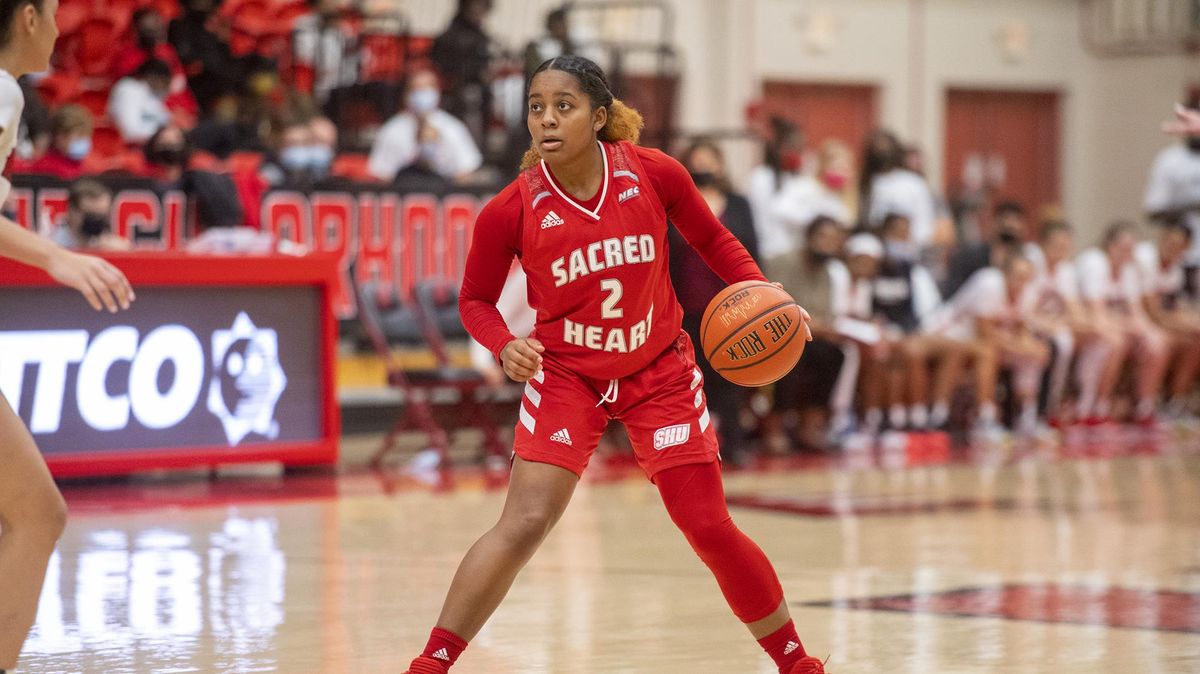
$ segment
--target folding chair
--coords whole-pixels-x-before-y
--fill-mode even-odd
[[[446,338],[465,338],[467,333],[458,317],[457,303],[458,295],[457,285],[447,281],[424,281],[417,285],[412,301],[400,301],[392,285],[373,282],[358,284],[359,318],[374,349],[385,361],[389,385],[403,393],[403,409],[371,461],[371,467],[379,468],[388,454],[394,450],[399,434],[408,430],[424,430],[429,446],[437,451],[440,458],[439,467],[444,473],[450,467],[448,434],[438,422],[434,413],[435,396],[451,392],[455,394],[455,429],[477,427],[484,433],[484,459],[494,456],[504,457],[508,451],[498,438],[499,419],[495,409],[495,396],[477,370],[453,366],[446,349]],[[423,345],[429,347],[436,361],[435,367],[427,369],[405,369],[392,347],[397,345]]]

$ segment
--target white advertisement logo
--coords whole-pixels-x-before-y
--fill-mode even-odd
[[[278,339],[276,330],[257,328],[245,312],[240,312],[230,330],[218,330],[213,333],[213,357],[214,375],[210,383],[207,407],[221,422],[231,445],[236,445],[252,431],[273,439],[278,436],[279,426],[274,417],[275,407],[288,382],[278,359]]]
[[[145,429],[162,430],[177,426],[194,411],[204,384],[204,351],[201,342],[189,327],[176,324],[161,325],[141,338],[135,326],[115,326],[104,329],[89,341],[87,330],[61,330],[0,332],[0,390],[16,410],[20,410],[27,369],[32,365],[35,378],[29,427],[34,434],[53,434],[60,430],[70,364],[79,364],[74,390],[80,419],[96,431],[121,431],[129,425],[131,414]],[[252,431],[274,439],[279,433],[278,423],[274,421],[274,409],[287,383],[279,360],[277,331],[257,328],[245,312],[241,312],[230,330],[216,330],[212,337],[214,373],[209,386],[208,409],[221,421],[230,444],[237,445]],[[127,385],[109,381],[113,366],[120,362],[129,362]]]

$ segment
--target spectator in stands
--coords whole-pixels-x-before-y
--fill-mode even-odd
[[[525,70],[527,79],[531,77],[533,72],[545,61],[563,55],[576,54],[577,50],[570,37],[567,8],[560,7],[549,12],[545,18],[546,35],[531,41],[527,46],[525,52]]]
[[[1161,151],[1154,162],[1144,195],[1144,209],[1151,218],[1161,223],[1182,222],[1192,230],[1191,246],[1184,259],[1187,286],[1192,293],[1196,293],[1200,287],[1200,210],[1200,133],[1183,134],[1183,141]],[[1181,120],[1186,120],[1186,110],[1194,111],[1200,116],[1200,93],[1186,101],[1184,113],[1180,113]],[[1182,131],[1187,127],[1181,122],[1178,126]]]
[[[1192,391],[1200,365],[1200,314],[1185,301],[1184,257],[1192,246],[1193,231],[1180,221],[1162,227],[1157,245],[1148,241],[1141,242],[1135,248],[1134,259],[1141,276],[1141,285],[1146,311],[1151,320],[1167,335],[1171,342],[1167,366],[1169,372],[1167,414],[1171,418],[1181,417],[1188,411],[1187,397]]]
[[[270,186],[286,185],[301,188],[310,188],[328,176],[335,152],[336,142],[336,128],[328,119],[321,117],[300,115],[291,117],[281,122],[270,154],[264,161],[260,174]]]
[[[33,174],[46,175],[68,180],[74,180],[82,174],[84,161],[90,154],[92,147],[93,119],[91,113],[84,107],[72,103],[61,107],[52,115],[52,143],[44,155],[26,166],[24,172]]]
[[[142,64],[151,59],[157,59],[167,64],[171,71],[170,90],[165,102],[167,107],[174,114],[194,117],[198,110],[197,103],[188,86],[186,74],[174,47],[167,42],[167,30],[162,15],[152,7],[141,7],[133,13],[130,26],[131,34],[123,45],[118,47],[112,65],[112,80],[119,80],[137,71]]]
[[[681,162],[690,173],[694,182],[712,211],[754,258],[758,259],[757,240],[749,204],[744,197],[734,192],[727,177],[723,153],[714,141],[702,138],[694,141],[681,156]],[[713,297],[727,285],[710,268],[674,227],[668,229],[670,254],[669,265],[673,284],[684,312],[683,325],[697,349],[701,348],[699,329],[704,310]],[[717,428],[732,459],[737,462],[746,457],[746,435],[738,417],[744,400],[741,388],[730,383],[712,370],[703,354],[698,349],[697,362],[705,374],[705,389],[710,408],[717,420]]]
[[[17,79],[24,98],[25,104],[22,110],[18,142],[14,152],[16,157],[27,160],[39,157],[46,151],[51,141],[51,113],[43,102],[32,77],[27,75]]]
[[[783,223],[798,243],[804,239],[804,228],[818,216],[826,216],[840,223],[849,223],[853,221],[852,213],[847,205],[852,157],[844,143],[831,139],[822,145],[818,158],[817,171],[812,175],[803,174],[787,182],[773,202],[774,216],[778,222]]]
[[[110,218],[112,203],[112,193],[106,186],[96,180],[86,178],[75,181],[70,187],[68,197],[68,209],[64,219],[59,223],[54,235],[55,243],[65,248],[72,249],[90,248],[108,250],[129,250],[131,246],[128,241],[117,236],[111,231]]]
[[[146,60],[131,76],[123,78],[115,85],[110,95],[108,112],[126,143],[139,145],[143,144],[160,129],[171,123],[171,115],[164,102],[170,88],[171,74],[168,64],[156,59]]]
[[[168,42],[175,49],[188,77],[188,83],[202,111],[210,112],[219,99],[237,91],[237,74],[229,47],[227,34],[223,37],[217,33],[221,28],[214,13],[221,0],[184,0],[184,13],[171,22],[168,31]]]
[[[770,129],[764,143],[764,163],[753,169],[748,180],[748,197],[752,206],[761,254],[766,260],[790,253],[799,244],[795,223],[779,220],[777,203],[781,195],[787,191],[792,183],[802,179],[806,138],[801,128],[782,117],[773,117],[770,121]]]
[[[179,127],[165,125],[148,140],[144,148],[147,164],[144,176],[154,179],[162,190],[173,189],[181,190],[191,198],[196,208],[197,223],[201,229],[239,227],[245,222],[244,212],[237,188],[230,175],[190,169],[191,149],[185,134]]]
[[[794,297],[802,298],[812,318],[810,325],[814,339],[807,346],[799,364],[775,385],[772,415],[763,422],[766,446],[779,448],[787,440],[776,418],[783,417],[783,426],[788,424],[787,416],[798,413],[797,423],[801,444],[820,448],[828,442],[837,444],[852,425],[852,409],[860,355],[858,345],[837,333],[837,319],[846,310],[843,305],[850,282],[850,274],[840,257],[845,237],[845,224],[825,216],[819,216],[806,226],[804,245],[784,255],[768,260],[765,272]]]
[[[369,172],[380,180],[391,182],[403,173],[413,171],[423,174],[439,176],[447,180],[461,180],[482,166],[482,157],[465,125],[459,119],[439,108],[441,92],[437,75],[430,70],[422,70],[413,74],[408,83],[405,110],[391,118],[380,130],[371,151],[369,162]]]
[[[937,226],[937,206],[933,192],[923,177],[904,166],[905,149],[895,136],[886,130],[876,130],[868,140],[860,182],[861,195],[860,214],[865,213],[867,225],[878,227],[887,215],[893,213],[905,215],[910,220],[912,239],[918,249],[924,251],[934,243]]]
[[[1080,295],[1086,311],[1093,318],[1102,320],[1119,332],[1125,340],[1123,353],[1103,377],[1095,406],[1087,412],[1087,418],[1094,423],[1108,422],[1112,415],[1112,396],[1120,375],[1120,367],[1127,358],[1135,360],[1136,398],[1133,419],[1145,423],[1153,423],[1158,395],[1164,375],[1169,343],[1167,337],[1146,313],[1143,301],[1142,282],[1133,256],[1136,242],[1134,225],[1127,222],[1117,222],[1106,230],[1101,247],[1087,249],[1079,255],[1076,262],[1080,281]]]
[[[999,368],[1012,371],[1012,402],[1017,405],[1016,429],[1022,436],[1035,437],[1043,432],[1038,420],[1037,406],[1040,383],[1049,359],[1049,348],[1032,330],[1031,321],[1035,316],[1037,290],[1033,284],[1036,274],[1035,266],[1016,249],[1003,257],[1000,267],[987,267],[976,272],[926,323],[933,334],[958,341],[969,348],[975,371],[978,406],[974,430],[977,440],[995,440],[1007,435],[1001,424],[995,394]]]
[[[943,288],[943,293],[947,296],[953,295],[975,272],[986,267],[1002,267],[1002,258],[1007,252],[1019,247],[1032,238],[1027,213],[1021,205],[1015,202],[1000,202],[993,210],[992,236],[990,242],[963,247],[951,255],[948,264],[947,276]]]
[[[467,126],[476,145],[483,146],[492,99],[490,80],[491,41],[484,28],[483,22],[493,6],[492,0],[459,0],[457,12],[446,30],[434,40],[431,56],[434,63],[445,82],[446,111],[463,121]]]
[[[356,84],[358,77],[358,60],[355,50],[355,36],[341,21],[341,11],[346,4],[345,0],[307,0],[312,12],[296,19],[293,29],[293,51],[296,63],[311,70],[313,74],[313,95],[318,104],[324,104],[335,89]]]

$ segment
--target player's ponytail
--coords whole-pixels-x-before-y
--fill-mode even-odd
[[[543,63],[535,70],[534,75],[547,70],[560,70],[573,76],[589,99],[593,108],[606,107],[608,112],[607,122],[598,134],[599,139],[606,142],[616,142],[624,140],[637,144],[644,125],[642,114],[613,96],[603,70],[593,61],[577,55],[569,55],[550,59]],[[542,158],[536,147],[531,146],[524,155],[521,165],[521,170],[526,170],[539,162]]]

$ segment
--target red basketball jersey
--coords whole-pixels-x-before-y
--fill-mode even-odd
[[[644,367],[677,338],[683,317],[668,274],[667,214],[630,143],[600,143],[605,166],[604,177],[594,212],[558,188],[543,161],[518,177],[524,214],[521,242],[522,264],[528,276],[530,305],[538,312],[533,335],[545,345],[547,354],[568,369],[590,377],[609,379],[624,377]]]

